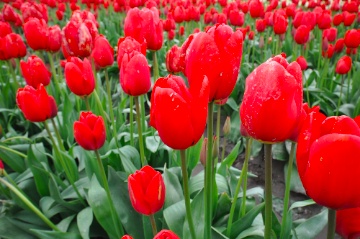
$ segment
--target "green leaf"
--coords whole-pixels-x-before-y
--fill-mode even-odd
[[[311,239],[316,237],[322,230],[327,224],[327,220],[328,210],[326,209],[324,210],[318,214],[308,219],[304,222],[302,223],[293,230],[293,233],[295,233],[292,238],[304,238]]]
[[[74,218],[75,216],[76,215],[72,215],[64,219],[59,223],[58,222],[57,226],[60,230],[64,232],[68,231],[68,229],[70,225],[70,224]]]
[[[204,217],[205,213],[204,200],[204,190],[201,190],[195,197],[192,201],[191,204],[191,212],[194,223],[194,227],[196,236],[196,238],[203,238],[204,234]],[[188,222],[186,217],[183,232],[183,237],[186,238],[191,238]]]
[[[289,209],[289,211],[292,210],[296,208],[303,207],[311,205],[316,204],[312,199],[307,199],[309,200],[300,201],[293,203]]]
[[[236,112],[238,112],[239,108],[239,106],[235,101],[233,98],[229,98],[226,103],[226,104],[230,106],[230,108],[234,110]]]
[[[295,165],[293,165],[292,171],[291,175],[290,186],[291,191],[303,194],[306,195],[305,190],[301,182],[297,169]],[[285,179],[286,179],[288,164],[289,163],[287,163],[284,168],[284,175]]]
[[[117,239],[121,237],[122,236],[118,233],[116,227],[119,225],[114,225],[114,222],[111,215],[111,209],[110,205],[111,201],[108,198],[105,189],[101,187],[95,176],[93,176],[91,180],[91,184],[90,188],[88,192],[88,201],[94,213],[96,218],[99,223],[105,230],[109,236],[109,237],[113,239],[117,238]]]
[[[189,189],[190,195],[197,194],[200,190],[204,188],[204,171],[202,171],[194,177],[191,178],[189,184]],[[225,177],[219,174],[216,174],[216,183],[218,190],[219,193],[223,193],[224,192],[228,194],[230,194],[228,184]]]
[[[146,147],[150,152],[155,153],[158,149],[161,141],[159,136],[148,136],[147,138],[146,136],[145,143],[146,143]]]
[[[70,239],[68,238],[75,239],[81,239],[81,237],[79,234],[71,232],[61,232],[53,231],[35,230],[31,230],[36,236],[37,234],[37,238],[44,239],[55,239],[53,238],[60,239]]]
[[[236,238],[241,232],[250,227],[252,223],[258,214],[261,213],[261,212],[265,206],[265,203],[262,203],[256,206],[247,213],[246,213],[244,217],[240,219],[233,223],[232,228],[230,235],[230,238]]]
[[[251,153],[251,157],[257,157],[259,154],[262,148],[263,145],[264,144],[256,140],[253,140],[252,142]]]
[[[93,221],[93,213],[91,207],[87,207],[77,214],[77,224],[82,238],[84,239],[88,239],[90,238],[89,235],[90,227]]]
[[[21,173],[26,170],[26,168],[24,158],[20,157],[19,155],[14,153],[7,150],[6,149],[12,149],[12,147],[5,145],[0,143],[0,146],[4,147],[5,149],[1,148],[0,149],[0,157],[6,165],[10,167],[13,170],[17,172]]]
[[[166,208],[163,212],[164,218],[166,223],[170,230],[171,230],[175,233],[181,238],[183,238],[183,231],[186,212],[185,207],[185,202],[186,201],[182,200]]]
[[[279,160],[284,161],[288,160],[289,156],[284,142],[282,143],[273,144],[272,151],[272,157],[275,159]]]
[[[245,238],[252,239],[263,239],[264,237],[264,226],[262,226],[256,225],[258,226],[253,226],[246,229],[241,233],[240,232],[239,236],[235,238],[237,239],[241,239]]]
[[[184,200],[183,191],[183,190],[179,181],[179,179],[175,174],[171,172],[166,168],[164,168],[164,171],[163,176],[166,190],[166,194],[164,208],[166,208],[182,200]]]
[[[37,238],[31,235],[32,234],[29,234],[28,230],[23,230],[20,228],[16,226],[17,221],[16,220],[12,220],[8,217],[0,217],[0,237],[6,239],[12,239],[16,238],[27,239],[33,239]]]
[[[196,166],[198,163],[200,159],[200,155],[203,139],[203,137],[201,137],[197,144],[187,149],[186,159],[187,163],[187,167],[189,171],[189,175],[190,175],[192,171]]]
[[[120,155],[125,171],[126,172],[130,174],[135,172],[136,170],[137,169],[141,167],[140,162],[140,155],[136,148],[133,147],[129,145],[126,145],[120,148],[119,147],[120,153]]]
[[[226,176],[226,169],[231,166],[232,166],[237,157],[239,153],[239,149],[241,144],[241,140],[240,142],[239,140],[232,150],[228,156],[221,162],[220,166],[217,171],[217,173],[221,174],[222,176]]]

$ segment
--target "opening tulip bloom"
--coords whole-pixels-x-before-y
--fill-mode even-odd
[[[88,59],[86,57],[83,61],[77,57],[70,57],[65,64],[65,76],[66,82],[70,90],[75,94],[79,96],[85,96],[90,95],[93,91],[95,87],[95,80],[91,65]]]
[[[158,130],[159,136],[165,144],[174,149],[183,150],[197,143],[204,131],[206,124],[208,104],[209,86],[207,78],[205,76],[200,88],[190,87],[190,91],[186,86],[182,78],[178,76],[169,75],[169,76],[163,78],[159,78],[154,85],[151,97],[150,122],[151,126]]]
[[[81,112],[79,121],[75,121],[73,127],[74,133],[74,137],[76,141],[80,146],[86,150],[96,150],[102,147],[105,141],[106,137],[106,133],[104,121],[102,117],[94,115],[92,112]]]
[[[74,21],[69,21],[62,31],[63,31],[63,49],[67,53],[63,53],[70,56],[85,57],[86,57],[90,56],[93,46],[93,42],[92,37],[89,30],[85,24],[86,23]]]
[[[137,51],[141,53],[145,56],[146,56],[146,42],[144,41],[141,42],[143,43],[139,43],[138,41],[131,37],[128,36],[126,37],[119,38],[117,45],[118,46],[117,55],[117,61],[119,69],[121,68],[121,64],[125,53],[129,54],[133,52],[133,51]]]
[[[169,230],[161,230],[158,234],[157,233],[153,239],[180,239],[175,233]]]
[[[16,96],[16,101],[18,106],[23,113],[26,119],[32,122],[42,122],[48,119],[55,117],[57,114],[57,107],[55,101],[53,97],[48,95],[44,86],[40,84],[38,89],[33,88],[33,87],[28,85],[23,88],[18,89]]]
[[[156,171],[150,166],[145,166],[133,174],[129,175],[128,180],[128,187],[130,199],[132,205],[137,212],[146,215],[151,215],[157,212],[163,207],[165,199],[165,185],[162,176],[160,172]]]
[[[338,74],[347,74],[351,69],[352,64],[352,60],[349,56],[345,55],[346,56],[341,57],[338,61],[336,65],[335,72]]]
[[[355,239],[360,237],[360,207],[356,208],[352,208],[350,209],[338,210],[336,213],[336,232],[344,238]]]
[[[360,191],[354,190],[358,185],[358,175],[360,175],[360,163],[358,156],[360,153],[360,131],[359,127],[354,120],[346,116],[324,118],[326,117],[318,112],[309,113],[309,115],[304,123],[299,135],[296,156],[299,175],[307,194],[317,203],[335,210],[344,209],[355,207],[360,207]]]
[[[27,61],[28,62],[20,60],[20,65],[22,74],[27,84],[33,86],[31,87],[36,88],[40,85],[38,84],[44,84],[42,85],[47,86],[50,82],[51,74],[46,67],[44,63],[40,58],[35,55],[28,57]]]
[[[245,89],[243,101],[240,107],[240,116],[243,130],[250,136],[258,140],[271,143],[280,142],[289,139],[298,124],[301,115],[303,95],[302,88],[302,74],[300,66],[296,61],[289,64],[283,56],[277,55],[259,66],[246,78]]]

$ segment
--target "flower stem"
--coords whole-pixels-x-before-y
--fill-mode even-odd
[[[205,171],[205,181],[204,196],[205,218],[205,222],[204,227],[205,225],[204,234],[204,238],[209,239],[211,239],[211,232],[212,210],[212,189],[213,185],[212,184],[213,180],[212,175],[212,157],[213,139],[212,141],[213,133],[213,102],[208,103],[208,111],[207,134],[208,139],[207,152]]]
[[[110,205],[111,215],[117,235],[124,235],[123,229],[117,216],[112,198],[111,197],[110,191],[106,175],[104,167],[99,153],[98,150],[95,150],[97,161],[100,172],[102,183],[106,192],[109,202]]]
[[[2,145],[0,145],[0,149],[2,149],[8,151],[17,155],[21,157],[25,158],[28,156],[18,151],[8,147],[6,147]]]
[[[133,106],[134,100],[133,96],[130,96],[129,101],[130,99],[130,110],[129,114],[130,113],[129,117],[130,117],[129,121],[130,125],[130,145],[133,146],[134,146],[134,138],[133,133],[134,135],[133,117]]]
[[[196,235],[195,232],[193,219],[191,211],[190,198],[188,182],[188,176],[186,162],[186,150],[180,150],[181,161],[181,165],[183,180],[183,187],[185,200],[186,214],[188,222],[191,235],[192,239],[196,239]]]
[[[250,157],[251,147],[253,139],[251,138],[250,137],[247,141],[247,145],[245,151],[246,149],[245,155],[245,159],[241,173],[240,177],[237,184],[233,198],[233,199],[230,211],[229,218],[227,226],[227,236],[230,237],[230,235],[232,227],[233,218],[236,206],[236,204],[238,196],[243,180],[244,177],[247,172],[248,162]]]
[[[105,67],[105,76],[107,91],[108,102],[109,106],[110,116],[112,126],[113,136],[115,138],[115,142],[117,146],[117,134],[116,130],[115,119],[114,114],[112,101],[111,90],[110,82],[107,69]]]
[[[272,224],[272,153],[271,155],[272,148],[272,144],[266,144],[264,145],[265,149],[265,231],[264,238],[271,238]]]
[[[295,156],[296,143],[292,141],[291,146],[290,155],[288,165],[288,167],[286,179],[286,185],[285,189],[284,202],[283,213],[281,231],[280,238],[285,238],[284,236],[285,231],[285,227],[287,219],[289,202],[290,192],[290,184],[292,171],[293,165],[293,161]]]
[[[145,157],[144,148],[142,132],[141,122],[139,121],[141,121],[140,117],[141,119],[140,113],[141,115],[140,109],[139,100],[137,95],[135,98],[134,96],[135,101],[136,111],[136,118],[138,130],[139,141],[140,155],[141,162],[142,166],[146,165],[146,161]]]
[[[220,124],[221,118],[220,120],[221,116],[221,105],[218,105],[217,114],[216,130],[216,138],[217,144],[216,142],[217,151],[215,152],[219,152],[219,148],[220,136]]]
[[[64,145],[63,145],[61,137],[58,129],[53,118],[51,118],[51,122],[52,122],[56,137],[61,150],[64,151],[65,151]]]
[[[34,204],[15,187],[2,178],[0,176],[0,182],[1,182],[5,185],[20,198],[20,200],[26,204],[29,208],[32,211],[42,220],[51,228],[55,231],[59,231],[60,233],[60,229],[49,220]]]
[[[248,164],[250,159],[252,143],[253,143],[253,138],[249,138],[247,141],[245,156],[245,160],[243,168],[241,173],[244,175],[243,192],[243,194],[241,208],[240,213],[241,211],[241,217],[243,217],[245,215],[246,211],[246,200],[247,184],[248,168]]]
[[[53,55],[51,53],[47,52],[50,64],[51,69],[54,82],[55,88],[56,86],[56,91],[62,96],[60,97],[64,97],[63,92],[61,90],[57,76],[55,69],[53,58]],[[59,94],[53,94],[57,96]]]
[[[90,105],[89,102],[89,97],[91,96],[88,95],[84,97],[85,104],[86,108],[87,111],[91,111]]]
[[[159,70],[157,58],[156,53],[156,51],[152,51],[153,57],[153,72],[154,82],[156,82],[156,81],[159,77]]]
[[[327,239],[334,239],[335,237],[336,220],[336,210],[330,209],[329,207],[328,212],[328,224],[327,235]]]
[[[156,222],[154,216],[154,214],[150,214],[152,215],[149,215],[150,220],[153,234],[155,237],[157,233],[157,229]]]
[[[336,115],[337,117],[339,113],[339,110],[341,102],[343,88],[344,80],[344,75],[340,76],[342,77],[340,88],[340,93],[337,106]]]

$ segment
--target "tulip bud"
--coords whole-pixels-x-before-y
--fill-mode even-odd
[[[212,159],[214,159],[218,157],[219,149],[219,144],[217,143],[219,143],[217,139],[217,136],[213,136],[213,144],[212,155]]]
[[[0,160],[0,176],[4,175],[4,166],[2,160]]]
[[[175,233],[169,230],[162,230],[152,239],[180,239]]]
[[[132,239],[134,238],[128,235],[124,235],[121,239]]]
[[[33,88],[37,88],[39,84],[44,84],[42,85],[47,86],[50,82],[51,74],[46,67],[42,59],[35,55],[33,55],[28,58],[27,62],[22,60],[20,62],[20,66],[23,77],[24,77],[27,84],[32,86]]]
[[[228,116],[225,121],[223,128],[223,132],[226,137],[230,132],[231,128],[231,124],[230,117]]]
[[[347,74],[350,70],[352,65],[352,61],[351,57],[350,57],[346,55],[346,56],[341,57],[338,61],[336,65],[336,69],[335,70],[337,74]]]

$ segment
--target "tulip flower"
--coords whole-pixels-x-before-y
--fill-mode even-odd
[[[103,35],[100,35],[95,38],[94,48],[91,54],[91,56],[94,60],[96,66],[103,68],[112,65],[114,61],[114,53],[113,49],[108,41]]]
[[[41,3],[27,1],[22,4],[20,9],[23,20],[25,23],[32,18],[43,19],[47,24],[48,20],[48,13],[46,5]]]
[[[343,14],[336,14],[335,16],[334,14],[333,21],[333,25],[335,26],[339,26],[343,21]]]
[[[235,26],[239,26],[239,27],[243,25],[245,20],[245,18],[244,13],[241,12],[237,10],[231,10],[229,14],[229,20],[231,25]]]
[[[66,82],[70,90],[75,94],[79,96],[85,96],[90,95],[93,91],[95,87],[95,80],[91,65],[88,59],[86,57],[83,61],[79,58],[75,57],[70,57],[65,65],[65,76]]]
[[[337,28],[327,28],[329,29],[325,29],[322,34],[322,38],[324,39],[325,38],[329,41],[327,42],[332,42],[336,40],[337,34]]]
[[[302,75],[300,66],[296,61],[289,64],[283,56],[277,55],[259,66],[246,78],[244,98],[240,108],[240,115],[242,124],[248,135],[258,140],[271,143],[280,142],[289,139],[298,124],[302,109],[302,102],[303,98],[302,87]],[[267,77],[271,74],[271,78]]]
[[[50,83],[51,75],[51,74],[46,67],[44,63],[40,58],[35,55],[33,55],[28,58],[27,62],[21,60],[20,63],[21,71],[25,79],[26,83],[34,88],[37,88],[39,84],[44,84],[42,85],[46,86]]]
[[[185,149],[197,143],[201,137],[205,128],[206,124],[209,88],[209,83],[206,77],[204,77],[201,87],[190,86],[190,90],[186,87],[184,82],[181,77],[170,75],[163,78],[159,78],[154,85],[151,97],[150,120],[150,125],[156,129],[157,129],[160,137],[165,144],[174,149]]]
[[[2,38],[0,38],[0,60],[8,60],[14,58],[20,58],[25,56],[27,51],[26,46],[21,37],[21,36],[15,33],[11,33]]]
[[[352,189],[357,188],[358,182],[357,177],[360,173],[360,162],[357,157],[360,153],[360,131],[359,127],[354,120],[347,116],[331,117],[327,118],[319,112],[314,112],[309,114],[304,123],[299,135],[296,156],[298,169],[300,178],[308,196],[312,198],[317,203],[328,208],[336,210],[345,209],[355,207],[360,207],[360,192]]]
[[[37,89],[36,89],[28,85],[23,88],[18,89],[16,96],[16,101],[18,106],[23,113],[26,119],[32,122],[42,122],[48,119],[55,117],[57,114],[57,107],[55,101],[53,97],[48,95],[44,86],[41,83]]]
[[[355,208],[341,210],[336,211],[336,232],[344,238],[354,239],[360,237],[360,207]]]
[[[176,45],[173,45],[169,50],[166,55],[166,67],[169,73],[173,73],[172,74],[180,72],[183,70],[182,67],[183,64],[180,63],[181,59],[181,48]]]
[[[287,20],[284,15],[280,14],[274,14],[274,20],[273,29],[275,34],[280,35],[286,33],[287,26],[288,24]]]
[[[317,17],[317,24],[319,28],[320,29],[325,30],[323,29],[327,29],[331,27],[331,21],[332,23],[331,15],[328,13],[324,11],[323,10],[322,14]]]
[[[296,14],[294,19],[293,22],[294,27],[297,28],[302,25],[306,25],[310,30],[313,30],[316,24],[316,17],[315,13],[311,12],[304,12],[298,11]]]
[[[346,74],[351,70],[352,62],[352,58],[346,55],[342,57],[338,60],[338,61],[336,65],[335,72],[338,74]]]
[[[11,33],[12,33],[12,30],[10,24],[8,22],[4,22],[0,21],[0,38],[2,38]]]
[[[147,61],[146,57],[142,54],[136,51],[132,51],[134,52],[124,54],[122,60],[119,77],[120,82],[121,86],[125,93],[129,95],[136,96],[142,95],[148,92],[151,86],[150,71]]]
[[[62,42],[61,30],[59,26],[57,25],[55,25],[48,28],[48,34],[47,45],[46,50],[52,52],[57,52],[60,50]]]
[[[92,112],[81,112],[79,120],[74,122],[73,128],[74,132],[74,137],[76,141],[80,146],[86,150],[96,150],[102,147],[105,141],[106,137],[106,133],[104,121],[102,117],[94,115]]]
[[[299,56],[296,60],[296,61],[299,65],[300,66],[302,71],[306,70],[308,66],[306,59],[302,56]]]
[[[162,230],[152,239],[180,239],[175,233],[169,230]]]
[[[88,57],[91,53],[93,46],[92,36],[91,35],[89,30],[85,24],[86,23],[74,21],[69,21],[62,31],[63,31],[63,48],[69,56],[86,57]]]
[[[302,45],[308,42],[309,37],[310,33],[310,29],[306,25],[302,25],[298,27],[295,32],[294,39],[297,44],[301,44]]]
[[[262,19],[257,19],[255,23],[256,23],[256,28],[257,32],[264,32],[266,28],[266,21]]]
[[[133,174],[129,175],[128,180],[128,187],[130,200],[133,207],[137,212],[148,216],[153,214],[159,211],[163,207],[165,199],[165,186],[164,181],[161,174],[153,169],[151,166],[145,166]]]
[[[360,31],[357,31],[356,29],[353,29],[346,31],[344,39],[345,46],[348,48],[357,48],[360,44]]]
[[[132,239],[134,238],[128,235],[123,235],[125,236],[121,237],[121,239]]]
[[[206,32],[201,32],[195,35],[190,36],[187,41],[185,41],[182,47],[182,52],[186,54],[184,64],[184,73],[187,77],[189,82],[190,88],[194,85],[201,85],[205,74],[209,81],[210,89],[209,102],[216,100],[221,100],[227,98],[230,94],[235,86],[240,66],[242,55],[243,35],[240,30],[233,32],[230,26],[217,24],[217,25],[212,27]]]
[[[353,23],[356,17],[356,14],[354,13],[349,13],[346,11],[344,12],[343,13],[343,20],[344,26],[351,26]]]
[[[36,18],[31,18],[30,20],[25,23],[23,27],[24,29],[24,34],[28,44],[33,50],[45,50],[47,47],[48,33],[49,35],[47,24],[43,19],[40,20]]]
[[[2,9],[2,13],[3,19],[7,22],[11,23],[11,22],[15,24],[15,26],[20,26],[22,25],[22,21],[20,16],[14,9],[10,4],[4,4]]]
[[[258,0],[250,0],[249,3],[249,9],[250,15],[253,19],[254,18],[262,17],[264,13],[264,7],[262,2]]]

